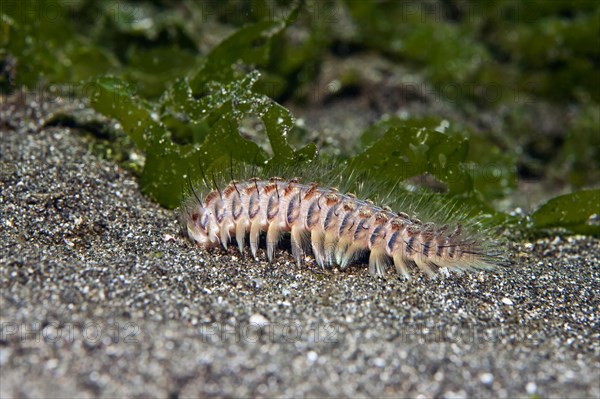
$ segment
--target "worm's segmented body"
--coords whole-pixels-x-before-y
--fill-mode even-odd
[[[194,194],[184,203],[180,218],[188,237],[200,246],[209,247],[221,244],[225,249],[234,236],[241,253],[248,234],[252,255],[256,257],[261,232],[266,232],[267,259],[272,260],[276,246],[284,232],[290,232],[292,253],[297,263],[301,265],[304,254],[310,248],[317,263],[324,268],[336,264],[343,270],[362,253],[369,251],[369,272],[373,275],[383,275],[388,265],[393,263],[398,272],[409,276],[409,270],[416,268],[429,274],[437,272],[439,268],[446,267],[451,270],[468,270],[489,268],[495,266],[473,241],[466,240],[462,237],[460,225],[451,231],[445,226],[436,229],[432,224],[426,224],[403,213],[395,213],[349,194],[343,194],[334,189],[319,187],[316,183],[302,184],[296,179],[286,180],[275,178],[264,180],[253,178],[248,180],[229,183],[223,190],[212,191],[202,200]]]

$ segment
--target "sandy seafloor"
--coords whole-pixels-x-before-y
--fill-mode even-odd
[[[421,276],[408,281],[390,274],[384,279],[370,278],[366,267],[323,271],[310,260],[303,269],[295,266],[289,254],[281,250],[273,264],[240,256],[235,249],[202,251],[181,238],[173,212],[162,209],[139,193],[137,179],[114,164],[91,155],[86,141],[71,128],[41,126],[47,111],[34,102],[4,101],[0,116],[2,133],[1,208],[0,397],[191,397],[195,396],[266,397],[366,396],[379,397],[600,397],[599,344],[600,241],[585,236],[557,237],[507,246],[513,267],[490,272],[429,279]]]

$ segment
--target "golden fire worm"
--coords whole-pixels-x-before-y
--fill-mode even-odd
[[[225,249],[234,238],[241,253],[248,237],[252,255],[256,258],[261,234],[266,232],[266,253],[270,262],[273,258],[275,250],[284,233],[289,233],[292,255],[300,266],[306,253],[311,252],[316,262],[322,267],[337,265],[342,269],[368,253],[369,274],[382,276],[389,265],[393,264],[398,272],[410,277],[410,269],[417,269],[431,275],[443,268],[455,271],[489,269],[502,263],[501,259],[489,251],[490,243],[480,239],[475,239],[458,224],[437,227],[432,223],[426,223],[403,212],[395,213],[390,208],[374,205],[371,201],[359,199],[355,195],[341,193],[337,189],[321,187],[315,183],[302,183],[296,178],[286,180],[276,177],[262,179],[254,177],[241,181],[233,181],[219,189],[215,181],[212,191],[196,190],[183,202],[179,215],[184,234],[199,246],[206,247],[222,245]]]

